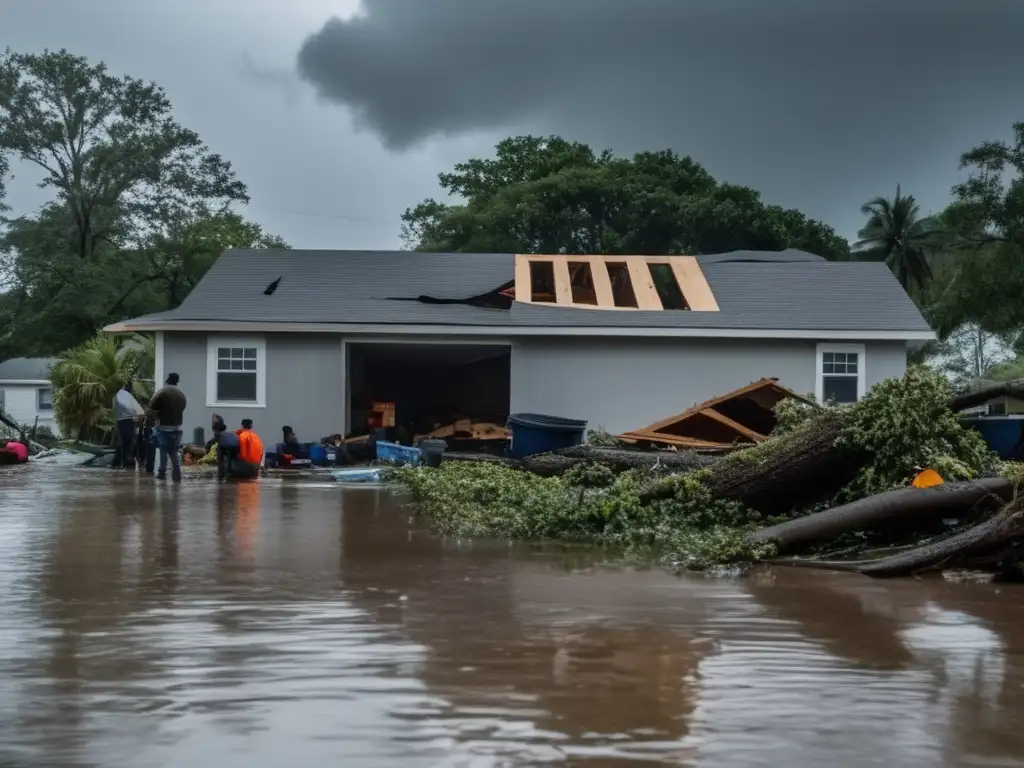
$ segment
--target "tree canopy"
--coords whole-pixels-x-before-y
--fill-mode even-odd
[[[440,186],[449,194],[463,198],[461,203],[444,203],[430,198],[403,213],[403,238],[408,246],[425,251],[556,253],[709,253],[745,249],[801,248],[835,260],[849,256],[849,244],[828,225],[806,218],[802,213],[763,202],[759,193],[747,187],[717,182],[697,161],[669,150],[639,153],[630,158],[615,157],[610,151],[596,152],[588,145],[555,137],[520,136],[499,142],[494,159],[472,159],[456,165],[453,172],[439,174]]]
[[[950,235],[950,247],[958,256],[945,274],[938,277],[930,310],[939,331],[944,333],[971,321],[989,332],[1019,339],[1024,329],[1024,304],[1020,299],[1024,294],[1024,122],[1014,124],[1012,141],[988,141],[962,155],[960,167],[969,171],[967,180],[953,188],[954,201],[943,214],[943,220]]]
[[[869,218],[858,234],[859,240],[853,247],[857,259],[885,261],[903,286],[912,295],[919,296],[928,288],[933,276],[928,252],[939,236],[940,224],[933,218],[922,217],[914,196],[902,194],[899,185],[894,198],[877,197],[864,204],[860,210]]]
[[[197,134],[176,122],[169,99],[157,84],[111,74],[106,66],[62,50],[28,55],[7,50],[0,58],[0,188],[11,159],[39,170],[39,186],[53,193],[51,200],[38,211],[8,219],[0,243],[0,270],[5,276],[5,293],[0,294],[0,356],[56,354],[92,338],[98,328],[126,317],[164,310],[178,304],[225,247],[287,247],[283,242],[237,214],[233,206],[248,202],[247,190],[226,159],[208,149]]]

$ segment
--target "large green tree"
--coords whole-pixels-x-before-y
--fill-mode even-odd
[[[74,251],[80,259],[88,259],[104,241],[115,239],[118,222],[132,222],[118,233],[138,245],[152,232],[174,220],[237,201],[248,202],[246,190],[224,158],[209,151],[197,134],[175,121],[168,97],[157,84],[126,76],[120,78],[109,73],[104,63],[93,64],[64,50],[32,54],[15,53],[9,49],[0,58],[0,151],[36,166],[42,172],[41,187],[54,190],[57,204],[69,215],[74,236]]]
[[[796,211],[764,203],[757,192],[750,188],[717,182],[698,162],[670,151],[643,152],[626,159],[557,137],[525,136],[506,139],[497,145],[495,158],[469,160],[438,176],[443,191],[462,200],[451,204],[429,199],[403,213],[402,237],[411,248],[427,251],[559,253],[709,253],[745,249],[801,248],[835,260],[849,256],[849,244],[831,228]]]
[[[55,354],[90,339],[100,327],[124,317],[163,310],[178,304],[224,248],[284,245],[230,208],[249,199],[227,160],[210,151],[195,133],[176,122],[169,101],[160,86],[134,78],[113,76],[105,67],[64,51],[22,54],[7,50],[0,58],[0,177],[8,157],[40,170],[40,187],[52,191],[53,199],[34,214],[11,219],[0,242],[0,268],[8,288],[0,297],[0,356]]]
[[[952,265],[937,277],[930,310],[933,319],[941,333],[947,333],[967,323],[974,323],[985,331],[1020,341],[1024,328],[1024,212],[1024,122],[1013,125],[1012,141],[988,141],[961,156],[961,168],[968,171],[967,180],[953,188],[954,200],[942,217],[958,256]]]
[[[868,220],[858,234],[859,239],[854,246],[854,256],[860,260],[885,261],[908,293],[918,298],[922,297],[932,279],[931,254],[940,247],[941,227],[936,218],[922,217],[914,196],[902,194],[898,185],[894,198],[877,197],[864,204],[861,210]]]

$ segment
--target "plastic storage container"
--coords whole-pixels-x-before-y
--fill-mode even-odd
[[[378,440],[376,442],[376,452],[377,460],[386,463],[395,465],[414,464],[419,464],[422,459],[422,451],[418,448],[403,446],[399,444]]]
[[[439,467],[442,461],[443,454],[447,448],[446,440],[441,439],[423,439],[418,442],[417,446],[422,453],[422,460],[424,464],[429,467]]]
[[[205,431],[203,427],[195,427],[193,432],[192,445],[205,446]]]
[[[970,418],[964,418],[960,421],[964,426],[976,430],[982,437],[989,447],[994,451],[1004,460],[1021,461],[1024,457],[1024,416],[1012,415],[1005,416],[990,416]]]
[[[527,456],[548,452],[581,444],[588,421],[563,418],[541,414],[519,413],[510,415],[507,424],[511,433],[508,449],[508,455],[514,458],[523,458]]]
[[[318,445],[310,445],[308,451],[310,460],[313,465],[320,466],[325,466],[327,463],[327,453],[325,447]]]

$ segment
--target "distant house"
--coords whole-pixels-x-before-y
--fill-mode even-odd
[[[440,423],[457,416],[501,418],[511,412],[535,412],[584,419],[613,433],[634,429],[682,411],[694,403],[768,376],[795,391],[848,402],[858,400],[875,382],[905,373],[907,348],[933,339],[935,334],[884,263],[830,262],[804,251],[736,252],[717,255],[659,257],[319,251],[227,250],[178,308],[112,325],[107,331],[155,332],[157,379],[177,371],[189,401],[185,428],[208,425],[211,413],[220,413],[233,424],[248,416],[269,434],[288,424],[304,439],[361,428],[374,402],[394,402],[397,422]]]
[[[56,362],[56,358],[13,358],[0,363],[0,408],[14,421],[30,428],[37,423],[39,427],[45,427],[57,435],[58,430],[54,417],[52,388],[49,377],[51,368]]]

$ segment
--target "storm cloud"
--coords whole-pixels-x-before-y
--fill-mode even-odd
[[[297,69],[323,99],[351,108],[358,122],[393,150],[404,150],[435,138],[478,132],[501,135],[524,131],[558,133],[622,152],[668,147],[695,157],[721,178],[757,187],[772,201],[800,207],[848,232],[858,224],[860,202],[870,196],[892,193],[899,182],[928,208],[942,205],[955,178],[959,153],[984,140],[1008,137],[1011,123],[1024,118],[1024,45],[1024,2],[1014,0],[598,0],[363,0],[361,12],[346,19],[332,18],[302,43]]]

